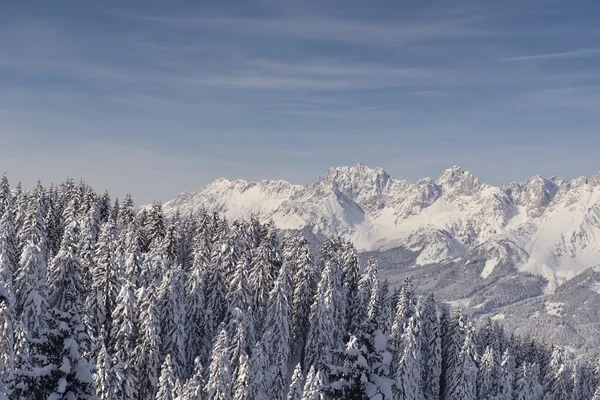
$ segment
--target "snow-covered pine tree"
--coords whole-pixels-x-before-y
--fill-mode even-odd
[[[514,400],[542,400],[543,388],[539,382],[539,369],[537,364],[524,363],[519,369],[519,372],[515,383]]]
[[[90,204],[90,211],[82,218],[81,225],[81,229],[79,245],[79,254],[81,261],[81,277],[86,292],[84,299],[87,299],[90,290],[93,285],[92,273],[94,269],[95,261],[95,251],[100,227],[99,222],[99,215],[97,203]]]
[[[0,282],[0,392],[6,395],[14,377],[15,361],[14,345],[15,341],[14,334],[14,309],[10,303],[12,297],[4,287],[2,282]]]
[[[207,400],[231,400],[231,376],[229,356],[229,343],[226,329],[222,329],[214,343],[208,374],[208,381],[206,385]],[[257,398],[255,400],[261,400]]]
[[[562,349],[556,346],[553,350],[548,373],[544,376],[544,400],[565,400],[569,399],[569,368],[566,357],[566,352]]]
[[[23,224],[19,233],[19,248],[23,249],[27,243],[32,242],[39,246],[42,250],[45,258],[46,240],[45,216],[42,209],[42,193],[38,186],[28,201],[27,211],[23,220]]]
[[[225,318],[227,310],[226,294],[227,292],[223,272],[217,264],[212,264],[210,273],[206,274],[205,295],[204,301],[205,307],[205,318],[204,327],[206,340],[210,340],[215,337],[219,330],[221,324]]]
[[[171,355],[168,354],[165,359],[161,367],[161,371],[160,376],[158,382],[158,389],[155,398],[157,400],[175,400],[177,397],[175,392],[176,390],[176,382],[178,378],[175,373],[174,368],[172,361]]]
[[[247,358],[252,345],[249,340],[247,325],[251,323],[251,314],[248,312],[244,312],[236,308],[237,309],[232,310],[232,316],[228,328],[228,332],[231,332],[230,336],[232,337],[230,344],[230,354],[232,377],[234,383],[237,379],[241,360],[245,357]]]
[[[302,400],[326,400],[327,398],[324,393],[324,389],[323,372],[313,366],[311,366],[307,375],[304,387],[303,392]]]
[[[265,325],[269,330],[269,334],[263,336],[262,341],[265,346],[267,358],[270,364],[266,383],[272,394],[271,398],[274,400],[284,399],[288,386],[288,366],[290,358],[290,345],[291,341],[290,328],[291,321],[290,312],[291,284],[290,272],[287,264],[281,267],[281,268],[274,286],[270,293],[268,302],[266,308]]]
[[[143,262],[143,255],[141,251],[138,225],[136,221],[132,220],[125,226],[124,241],[124,269],[125,277],[136,289],[146,282],[141,281]]]
[[[361,321],[359,313],[360,309],[360,296],[359,291],[360,269],[356,250],[350,241],[342,244],[342,278],[345,290],[345,296],[347,304],[346,321],[346,331],[352,334],[356,334],[360,328]]]
[[[456,367],[450,370],[450,384],[447,389],[445,400],[477,400],[476,396],[477,366],[477,355],[476,344],[474,338],[474,329],[469,322],[465,327],[465,338],[457,358],[457,362]]]
[[[477,377],[477,400],[490,400],[495,398],[495,394],[498,390],[497,386],[497,382],[495,382],[494,367],[494,358],[492,348],[487,346],[480,360],[479,369]]]
[[[263,342],[257,342],[252,354],[249,364],[248,393],[248,398],[255,400],[268,400],[271,398],[269,394],[270,391],[267,385],[267,378],[269,362]],[[265,337],[269,340],[270,331],[266,331],[263,337]]]
[[[196,358],[194,361],[194,372],[192,376],[186,382],[183,387],[182,395],[179,400],[206,400],[204,373],[200,358]]]
[[[269,247],[267,242],[262,242],[256,250],[251,261],[250,282],[253,294],[253,308],[257,317],[257,332],[262,335],[263,323],[260,318],[264,316],[264,312],[275,278],[273,275],[274,267],[271,263],[270,256],[271,249]]]
[[[59,251],[52,261],[48,271],[48,277],[50,292],[48,303],[50,308],[56,308],[62,311],[73,309],[80,313],[82,310],[83,303],[82,298],[84,289],[81,274],[82,267],[78,247],[79,226],[75,221],[65,228]]]
[[[515,360],[511,352],[508,348],[503,354],[502,359],[499,378],[497,395],[496,400],[512,400],[514,396],[514,392],[513,391],[515,383]]]
[[[186,313],[185,324],[187,361],[188,365],[192,365],[192,361],[199,357],[201,363],[204,364],[208,362],[210,350],[210,338],[207,337],[207,333],[205,325],[206,320],[205,297],[205,280],[207,265],[205,260],[195,252],[193,263],[187,279],[186,288]]]
[[[395,387],[396,398],[408,400],[423,400],[424,398],[421,370],[422,366],[422,348],[418,338],[418,322],[411,316],[405,326],[404,331],[400,339],[399,351],[400,355],[396,370]]]
[[[102,342],[96,362],[96,368],[94,372],[94,380],[97,394],[100,400],[115,400],[119,399],[116,388],[117,377],[115,375],[110,356],[103,340]],[[103,335],[104,331],[100,334]]]
[[[309,368],[314,365],[317,369],[321,366],[332,362],[332,351],[337,350],[337,345],[335,335],[335,322],[333,312],[334,303],[333,284],[333,273],[328,262],[322,271],[321,279],[317,287],[317,291],[311,309],[309,328],[305,350],[304,368]]]
[[[119,398],[125,400],[135,400],[137,397],[137,375],[136,366],[132,359],[132,356],[138,335],[137,329],[139,325],[137,310],[137,301],[132,283],[126,281],[123,285],[117,298],[116,307],[112,313],[113,329],[111,336],[114,342],[113,350],[113,363],[118,366],[119,374],[117,378],[117,393]]]
[[[3,284],[5,289],[10,293],[14,302],[15,290],[15,284],[16,274],[19,266],[18,262],[17,245],[12,200],[6,176],[3,176],[0,185],[0,280]]]
[[[94,270],[92,272],[92,287],[86,300],[86,322],[90,336],[94,339],[99,335],[101,329],[104,328],[107,335],[106,339],[109,350],[112,343],[112,318],[111,314],[116,306],[116,302],[121,286],[120,281],[121,277],[119,274],[121,267],[117,265],[116,254],[117,237],[116,236],[116,229],[112,221],[108,221],[102,225],[101,230],[95,252]]]
[[[248,386],[249,388],[249,357],[245,354],[241,354],[237,363],[238,364],[233,382],[232,393],[232,400],[250,400]]]
[[[127,193],[124,198],[118,211],[117,226],[119,232],[124,233],[128,231],[130,227],[135,221],[135,217],[134,204],[133,199],[130,193]]]
[[[465,338],[461,325],[464,318],[460,309],[455,310],[454,315],[450,315],[449,307],[442,305],[440,316],[440,325],[442,340],[442,374],[440,382],[441,386],[440,390],[442,399],[447,400],[451,399],[452,392],[457,384],[457,380],[461,375],[462,368],[459,357]]]
[[[226,297],[229,313],[230,316],[234,309],[247,310],[253,304],[252,291],[249,282],[249,261],[245,254],[240,256],[236,267],[231,277],[231,279]]]
[[[175,372],[178,377],[186,377],[191,368],[187,368],[187,363],[185,345],[186,338],[185,327],[185,284],[183,276],[183,272],[180,266],[177,266],[168,272],[159,290],[159,299],[162,345],[162,355],[170,354]]]
[[[79,349],[79,344],[85,336],[85,330],[79,319],[79,315],[73,310],[61,311],[54,308],[47,313],[47,328],[42,331],[40,337],[32,340],[31,370],[21,371],[16,379],[25,385],[16,384],[15,395],[19,398],[71,399],[91,400],[96,399],[95,387],[92,372],[93,366],[84,358]]]
[[[304,350],[306,346],[307,335],[310,328],[310,321],[311,307],[314,300],[315,291],[318,281],[318,275],[312,260],[308,243],[304,237],[293,243],[297,246],[296,254],[298,258],[296,262],[296,271],[293,278],[292,325],[291,330],[293,345],[293,353],[298,356],[303,367],[304,367]]]
[[[332,315],[334,322],[333,339],[336,347],[342,349],[347,335],[345,330],[346,326],[346,309],[347,305],[345,296],[346,292],[342,278],[343,246],[340,237],[333,240],[325,240],[323,244],[322,254],[321,256],[324,269],[328,269],[330,274],[330,279],[332,287]]]
[[[420,339],[422,360],[421,365],[421,371],[423,392],[424,400],[439,400],[441,371],[442,367],[442,344],[440,327],[437,315],[437,308],[433,294],[426,297],[424,301],[418,303],[418,314],[421,319]]]
[[[295,368],[293,373],[291,382],[288,391],[287,400],[302,400],[304,384],[304,376],[302,371],[302,367],[300,363],[298,363]]]
[[[156,243],[162,242],[165,237],[166,233],[166,227],[161,203],[154,203],[147,214],[147,216],[144,227],[145,233],[145,237],[148,241],[148,245],[151,246]]]
[[[30,240],[25,246],[21,255],[20,266],[17,277],[15,294],[17,295],[16,311],[24,325],[25,330],[33,337],[37,337],[45,326],[45,316],[47,309],[46,269],[46,266],[42,250],[38,245]]]
[[[135,349],[133,353],[133,362],[138,368],[138,399],[142,400],[154,398],[157,389],[160,364],[160,353],[161,345],[159,311],[156,290],[153,284],[140,290],[140,321],[139,338]]]

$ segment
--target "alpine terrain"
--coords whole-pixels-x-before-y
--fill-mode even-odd
[[[594,271],[600,260],[600,175],[569,180],[536,176],[522,182],[499,187],[483,183],[470,172],[455,166],[444,171],[437,180],[425,178],[413,183],[393,178],[382,169],[359,164],[354,166],[332,168],[324,175],[314,179],[304,186],[281,181],[251,182],[221,179],[194,192],[187,192],[164,204],[165,213],[195,214],[203,210],[222,213],[231,220],[252,214],[264,221],[272,220],[281,231],[300,230],[315,243],[327,236],[340,236],[352,242],[364,255],[376,258],[386,277],[396,283],[410,275],[422,292],[434,291],[437,297],[463,307],[474,314],[499,319],[519,333],[533,335],[591,352],[600,345],[596,332],[600,329],[600,274]]]

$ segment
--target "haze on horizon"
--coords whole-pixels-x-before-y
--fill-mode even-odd
[[[193,190],[220,177],[251,180],[280,179],[302,184],[333,166],[363,163],[384,169],[395,178],[413,181],[426,176],[437,177],[442,170],[458,163],[485,182],[499,185],[536,175],[570,178],[600,172],[598,159],[600,100],[600,27],[596,26],[600,5],[591,1],[573,3],[550,0],[507,1],[496,4],[467,1],[407,4],[380,0],[367,4],[358,1],[294,2],[269,0],[182,2],[141,1],[89,3],[61,0],[49,3],[38,0],[5,4],[0,21],[0,171],[7,173],[13,185],[20,179],[29,188],[37,181],[58,182],[69,176],[84,178],[98,190],[108,189],[115,197],[131,191],[137,204],[173,198],[178,192]]]

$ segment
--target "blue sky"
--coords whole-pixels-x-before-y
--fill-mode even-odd
[[[424,176],[436,176],[445,168],[458,163],[485,181],[499,185],[538,174],[571,178],[600,172],[600,4],[594,1],[509,0],[500,2],[464,1],[297,1],[275,0],[241,1],[24,1],[3,3],[0,15],[0,165],[14,182],[59,181],[68,176],[83,177],[100,190],[107,188],[118,197],[130,190],[138,203],[168,199],[223,176],[233,179],[283,179],[303,184],[332,165],[363,163],[382,167],[397,178],[416,180]]]

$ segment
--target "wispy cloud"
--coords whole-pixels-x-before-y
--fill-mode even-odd
[[[171,29],[188,30],[199,30],[210,29],[223,32],[255,36],[269,36],[273,39],[284,37],[289,37],[373,45],[378,47],[436,40],[447,40],[468,37],[478,37],[484,35],[485,31],[475,25],[485,20],[483,16],[473,16],[431,19],[416,21],[406,21],[392,24],[360,19],[311,16],[296,18],[283,17],[277,18],[216,17],[196,16],[169,16],[165,17],[145,16],[138,16],[137,19],[160,24]]]
[[[557,59],[583,57],[600,55],[600,49],[596,48],[589,49],[583,49],[574,51],[564,52],[550,53],[521,56],[500,58],[499,61],[506,62],[531,61],[532,60]]]

